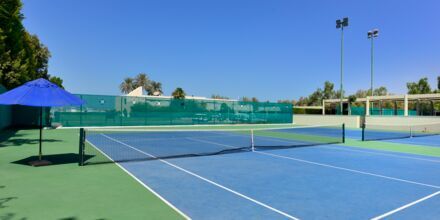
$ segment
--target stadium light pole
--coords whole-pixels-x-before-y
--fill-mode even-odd
[[[371,96],[373,96],[373,76],[374,70],[373,66],[374,62],[374,38],[378,37],[379,33],[379,31],[378,29],[375,29],[368,31],[367,35],[368,39],[371,39],[371,83],[370,81],[371,85],[370,86]]]
[[[336,27],[337,29],[341,29],[341,54],[340,73],[340,114],[343,115],[343,41],[344,37],[343,33],[344,27],[347,27],[348,25],[348,17],[344,17],[346,18],[336,20]]]
[[[370,94],[372,97],[374,94],[373,82],[374,76],[373,78],[374,74],[374,38],[378,37],[379,30],[378,29],[374,29],[367,32],[367,38],[371,40],[371,65],[370,69],[371,69]],[[370,108],[373,109],[374,107],[372,102]],[[366,111],[369,111],[369,109],[366,109]]]

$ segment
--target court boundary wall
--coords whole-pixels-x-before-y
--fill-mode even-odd
[[[360,128],[363,123],[371,124],[399,125],[412,125],[427,124],[440,123],[440,117],[436,116],[367,116],[364,118],[363,116],[345,115],[294,115],[293,120],[294,124],[299,125],[319,125],[332,124],[345,123],[347,128]]]
[[[293,122],[298,125],[319,125],[332,124],[336,124],[345,123],[346,127],[353,128],[359,128],[361,124],[361,116],[345,115],[294,115],[293,118]]]
[[[412,125],[425,124],[440,123],[440,117],[436,116],[368,116],[364,119],[366,123],[375,124],[382,124],[401,125]]]

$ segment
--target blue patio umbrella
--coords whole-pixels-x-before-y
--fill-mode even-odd
[[[43,107],[51,107],[73,105],[81,105],[85,103],[79,98],[60,88],[56,85],[43,78],[41,78],[26,83],[23,85],[0,95],[0,104],[7,105],[20,105],[29,106],[40,107],[40,130],[39,153],[39,159],[41,162],[42,152],[42,131],[43,127],[42,123],[43,119],[42,117]]]

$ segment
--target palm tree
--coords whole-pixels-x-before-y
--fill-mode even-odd
[[[122,93],[127,94],[134,90],[134,80],[132,78],[128,77],[126,78],[125,78],[123,82],[120,85],[120,89]]]
[[[179,87],[177,88],[173,91],[172,95],[174,99],[184,99],[186,95],[183,89]]]
[[[162,84],[160,82],[152,81],[151,82],[149,88],[147,91],[148,91],[148,95],[152,95],[159,96],[163,94],[162,88]]]
[[[146,90],[148,91],[150,86],[151,81],[147,75],[148,74],[143,73],[139,73],[135,78],[134,80],[134,84],[136,88],[138,87],[142,87]]]

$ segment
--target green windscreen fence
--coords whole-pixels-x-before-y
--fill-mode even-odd
[[[246,124],[269,123],[292,123],[292,105],[284,103],[252,102],[246,102],[222,100],[204,100],[186,99],[182,100],[162,98],[145,97],[113,96],[77,94],[81,99],[85,101],[84,105],[77,107],[59,107],[51,109],[51,122],[59,124],[66,127],[89,126],[133,126],[156,125],[182,125],[205,124]]]
[[[370,115],[385,115],[394,116],[392,115],[402,116],[404,115],[404,111],[403,109],[399,109],[395,110],[390,108],[381,108],[383,109],[377,108],[370,108]],[[354,115],[365,115],[365,107],[361,107],[353,106],[351,108],[351,114]],[[413,110],[408,110],[408,114],[411,116],[415,116],[417,115],[417,111]]]
[[[5,105],[0,105],[0,130],[10,126],[12,121],[12,119],[11,106]],[[0,94],[1,94],[7,91],[5,87],[1,85],[0,86]]]

